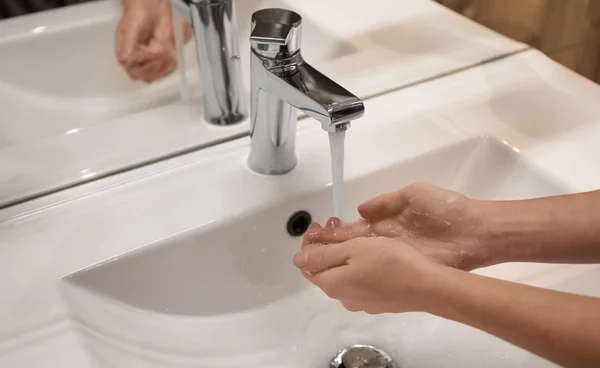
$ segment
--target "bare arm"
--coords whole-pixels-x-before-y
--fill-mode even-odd
[[[340,226],[339,221],[326,228],[313,228],[305,235],[310,243],[340,243],[356,237],[375,235],[405,240],[407,233],[410,237],[424,239],[423,244],[415,244],[421,251],[436,262],[461,269],[468,270],[505,262],[590,263],[600,263],[600,191],[519,201],[485,201],[470,199],[458,193],[426,184],[413,184],[399,190],[379,196],[359,206],[358,211],[365,221]]]
[[[445,268],[439,273],[428,312],[469,325],[494,335],[565,367],[600,367],[600,299],[575,295],[527,286],[472,274],[449,268]]]
[[[600,263],[600,191],[519,201],[477,201],[476,206],[485,220],[487,231],[483,244],[488,248],[491,259],[489,263],[496,263],[522,261],[561,263]]]
[[[570,294],[527,286],[477,275],[435,263],[418,251],[413,240],[404,241],[382,237],[354,238],[344,243],[321,245],[313,245],[306,243],[294,260],[304,277],[320,288],[329,296],[338,300],[350,311],[364,311],[371,314],[422,311],[460,322],[489,333],[556,363],[568,367],[600,367],[600,299]]]

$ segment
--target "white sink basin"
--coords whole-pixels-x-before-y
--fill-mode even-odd
[[[418,313],[376,316],[348,312],[306,282],[292,264],[292,257],[299,249],[300,239],[289,236],[285,230],[287,219],[298,210],[308,210],[315,219],[323,221],[330,215],[330,189],[322,189],[255,212],[236,215],[226,222],[212,223],[71,274],[62,279],[64,297],[92,358],[102,367],[290,367],[294,368],[325,367],[333,354],[345,345],[359,343],[375,344],[390,353],[401,367],[549,367],[549,363],[482,332],[432,316]],[[422,181],[457,190],[477,198],[516,199],[565,193],[565,189],[534,169],[509,146],[490,138],[474,138],[388,167],[374,174],[349,181],[346,186],[348,208],[353,208],[361,202],[377,194],[407,185],[411,181]],[[482,273],[536,285],[589,294],[600,294],[592,281],[600,276],[600,268],[593,266],[586,267],[522,264],[511,264],[484,269]],[[356,216],[349,210],[347,218]]]

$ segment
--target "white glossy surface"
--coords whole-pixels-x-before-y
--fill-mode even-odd
[[[202,147],[214,142],[244,134],[248,131],[247,123],[228,128],[210,126],[203,122],[199,96],[189,103],[174,103],[178,94],[178,78],[174,75],[153,85],[131,82],[114,59],[114,28],[119,16],[119,5],[113,1],[100,2],[4,21],[0,25],[0,53],[7,55],[0,60],[0,108],[3,112],[0,122],[0,204],[69,185],[175,153]],[[346,1],[237,0],[242,57],[247,60],[251,13],[256,9],[266,7],[287,7],[298,11],[304,17],[303,50],[306,60],[362,98],[471,66],[498,56],[525,49],[525,45],[504,38],[428,0],[372,0],[368,6],[348,6]],[[187,47],[188,67],[193,78],[197,76],[193,45]],[[245,62],[245,77],[249,76]]]
[[[302,126],[298,139],[299,166],[289,175],[275,178],[254,175],[243,166],[248,140],[243,139],[94,183],[0,212],[0,289],[4,291],[0,310],[0,367],[87,367],[89,363],[70,323],[58,286],[60,277],[119,254],[210,224],[216,229],[221,221],[238,221],[282,203],[294,204],[298,200],[323,190],[330,180],[327,136],[315,125]],[[600,90],[598,86],[561,67],[536,51],[528,52],[368,101],[366,118],[354,125],[348,134],[346,178],[353,182],[437,148],[444,148],[485,133],[493,135],[515,147],[530,170],[548,172],[547,181],[559,182],[571,192],[600,187],[600,149],[596,143],[600,132]],[[581,281],[582,292],[597,292],[597,266],[537,266],[524,273],[520,265],[505,265],[496,270],[503,277],[512,277],[545,286],[573,289],[569,279]],[[502,349],[503,345],[484,339],[470,351],[458,344],[462,339],[435,334],[443,343],[424,345],[403,331],[397,331],[399,341],[425,350],[413,351],[412,356],[420,357],[437,349],[449,354],[465,354],[480,349]],[[435,331],[450,331],[471,336],[472,330],[440,324],[429,325]],[[407,326],[420,322],[407,316]],[[149,176],[143,180],[131,181],[141,176]],[[510,359],[521,359],[516,352]]]
[[[521,365],[531,361],[533,357],[483,333],[427,315],[370,316],[345,312],[342,306],[312,287],[289,262],[300,247],[300,239],[290,237],[285,230],[287,219],[298,210],[305,210],[322,221],[332,214],[331,187],[326,187],[265,209],[246,214],[241,218],[216,222],[76,273],[63,280],[67,283],[65,294],[73,318],[77,323],[87,347],[101,366],[125,368],[134,366],[157,367],[238,367],[242,366],[271,367],[314,367],[325,366],[330,356],[345,346],[356,343],[375,344],[392,354],[402,366],[497,367]],[[372,174],[346,181],[346,203],[350,209],[374,196],[419,181],[457,190],[472,197],[486,199],[519,199],[565,193],[565,189],[534,171],[509,147],[493,139],[475,138],[384,168]],[[508,279],[538,281],[536,265],[525,264],[507,274],[498,273]],[[444,344],[446,337],[462,334],[462,343],[471,348],[462,349]],[[446,347],[424,355],[433,340]],[[473,345],[486,346],[486,352],[472,353]],[[356,218],[355,211],[348,211],[345,218]],[[595,275],[600,276],[600,266]]]

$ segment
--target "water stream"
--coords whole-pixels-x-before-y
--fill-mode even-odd
[[[174,31],[176,48],[179,78],[180,78],[180,94],[182,102],[187,102],[190,98],[190,92],[186,70],[184,50],[185,49],[184,30],[184,22],[183,18],[173,6],[172,10]]]
[[[333,203],[334,215],[344,222],[344,151],[345,131],[340,131],[338,132],[330,132],[329,135],[331,156],[332,172],[332,181]]]

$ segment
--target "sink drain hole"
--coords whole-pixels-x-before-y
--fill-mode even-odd
[[[390,355],[378,348],[370,345],[353,345],[338,352],[331,361],[329,367],[332,368],[399,368],[393,361]]]
[[[312,216],[308,212],[304,211],[298,211],[291,216],[288,221],[286,227],[287,231],[290,235],[295,237],[302,236],[306,231],[312,222]]]

